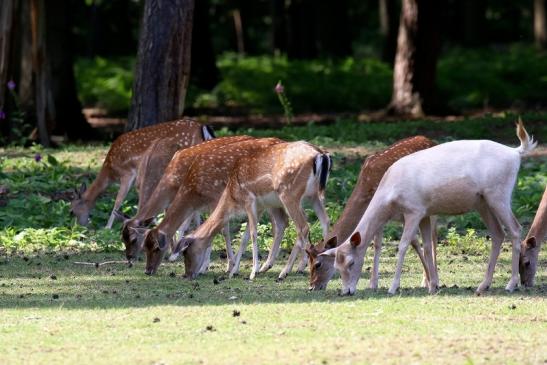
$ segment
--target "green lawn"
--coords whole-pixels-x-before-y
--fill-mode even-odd
[[[143,261],[130,268],[118,263],[99,267],[75,265],[75,261],[99,262],[122,259],[119,224],[112,230],[103,229],[112,206],[115,188],[110,189],[97,203],[90,230],[75,225],[69,214],[68,191],[83,181],[92,181],[108,148],[103,145],[87,146],[68,145],[56,150],[9,148],[0,150],[0,319],[0,364],[90,363],[178,364],[258,363],[317,364],[342,363],[493,363],[544,364],[547,360],[547,258],[541,254],[536,287],[507,294],[503,289],[510,276],[510,256],[507,242],[499,260],[492,289],[482,297],[473,295],[486,270],[490,240],[486,239],[483,225],[475,214],[440,219],[439,269],[442,288],[438,295],[430,296],[420,287],[421,269],[415,254],[407,254],[399,296],[389,297],[386,291],[392,279],[400,227],[394,223],[385,229],[386,247],[382,255],[379,292],[367,290],[371,260],[369,251],[358,293],[353,297],[338,297],[339,279],[333,281],[326,292],[307,292],[308,277],[292,274],[282,283],[274,282],[286,258],[281,257],[273,270],[251,282],[246,279],[250,272],[250,253],[242,263],[242,276],[229,280],[224,278],[220,238],[215,241],[215,256],[210,272],[192,282],[182,279],[182,263],[164,264],[155,277],[145,277]],[[333,222],[339,216],[356,180],[363,155],[382,148],[401,137],[423,132],[442,141],[458,138],[491,138],[515,145],[513,116],[489,117],[445,124],[430,121],[366,124],[344,121],[328,126],[288,127],[276,130],[244,130],[253,135],[276,135],[290,140],[309,139],[334,151],[334,166],[327,189],[327,210]],[[537,157],[524,159],[514,194],[513,210],[527,231],[547,181],[547,157]],[[524,119],[529,132],[545,143],[545,115],[530,115]],[[271,242],[270,226],[264,222],[259,228],[261,253],[264,257]],[[289,228],[282,247],[289,250],[295,238],[294,228]],[[136,204],[134,192],[123,208],[128,215],[134,212]],[[312,239],[320,238],[320,227],[311,213]],[[34,158],[37,153],[43,158],[37,162]]]

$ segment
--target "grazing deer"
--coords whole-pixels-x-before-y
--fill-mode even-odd
[[[195,278],[201,267],[213,237],[229,219],[234,214],[245,212],[248,218],[248,225],[253,246],[253,266],[250,278],[253,279],[259,271],[257,232],[258,215],[261,210],[269,208],[285,208],[289,216],[295,223],[297,234],[297,240],[291,253],[287,264],[279,276],[279,280],[283,280],[291,270],[298,254],[302,251],[303,263],[299,269],[303,270],[307,260],[304,248],[308,241],[309,229],[305,214],[301,205],[304,198],[311,199],[315,211],[322,225],[324,237],[328,229],[328,219],[323,202],[325,189],[331,166],[330,156],[316,147],[303,141],[277,144],[252,154],[239,160],[232,173],[217,206],[210,216],[193,234],[180,240],[176,245],[175,252],[184,251],[186,277]],[[272,265],[278,253],[280,238],[272,247],[264,271]],[[236,261],[237,263],[245,247],[241,245]],[[276,235],[281,233],[276,230]]]
[[[166,212],[164,219],[158,226],[146,232],[144,236],[144,247],[146,254],[146,274],[150,275],[155,273],[161,262],[165,252],[171,245],[171,241],[178,226],[195,212],[214,209],[225,189],[230,174],[240,159],[257,153],[272,146],[284,142],[276,138],[261,138],[259,139],[250,139],[236,143],[227,144],[208,149],[203,149],[196,153],[192,153],[191,149],[186,150],[184,154],[192,163],[187,172],[180,180],[180,188]],[[234,261],[233,253],[229,237],[226,233],[227,254],[229,266],[228,271],[232,268]],[[277,227],[283,221],[277,218],[280,213],[274,210],[273,214],[273,226]],[[200,273],[209,265],[206,260],[200,267]],[[284,226],[275,231],[283,232]],[[175,260],[175,253],[169,260]],[[227,219],[222,226],[227,225]]]
[[[350,238],[336,248],[325,251],[320,255],[335,256],[335,268],[340,271],[342,282],[342,294],[354,294],[359,279],[367,247],[377,230],[394,216],[403,215],[405,224],[399,247],[395,277],[388,292],[393,295],[399,287],[403,261],[410,242],[415,236],[419,226],[424,244],[424,254],[430,276],[429,293],[435,293],[438,280],[432,257],[430,216],[442,214],[456,215],[475,210],[480,214],[492,238],[492,247],[486,275],[476,292],[480,294],[490,287],[496,263],[504,237],[503,225],[512,243],[512,275],[506,287],[506,291],[513,291],[518,284],[518,279],[521,227],[511,211],[511,197],[520,165],[521,156],[531,151],[536,145],[519,119],[517,126],[517,135],[521,143],[519,147],[513,148],[488,140],[468,140],[449,142],[416,152],[395,162],[384,175],[368,207]]]
[[[82,225],[88,225],[90,212],[100,194],[105,191],[108,186],[114,182],[120,181],[120,187],[117,194],[113,210],[105,228],[111,228],[116,216],[115,212],[120,208],[137,175],[138,164],[143,154],[154,140],[172,137],[178,138],[179,148],[186,148],[206,140],[214,138],[213,130],[208,126],[200,124],[190,119],[182,119],[175,121],[162,123],[123,134],[113,142],[107,154],[99,174],[87,190],[84,183],[75,193],[75,197],[71,203],[71,213],[76,216],[78,223]]]
[[[254,140],[254,138],[249,136],[235,136],[231,137],[216,138],[176,152],[165,169],[162,177],[147,200],[140,204],[138,212],[133,218],[124,220],[122,231],[122,239],[125,245],[126,257],[130,261],[138,255],[142,248],[143,241],[146,228],[153,220],[156,216],[167,208],[174,198],[184,182],[185,177],[189,169],[196,160],[196,157],[203,153],[214,151],[223,146],[231,144],[237,144],[247,140]]]
[[[547,237],[547,186],[530,229],[525,239],[522,243],[520,256],[519,267],[521,283],[527,287],[532,287],[534,284],[535,275],[537,268],[537,262],[542,243]]]
[[[335,247],[349,238],[369,204],[385,172],[394,162],[407,155],[437,145],[433,141],[423,136],[415,136],[398,141],[383,151],[379,152],[368,157],[363,164],[356,184],[339,219],[329,232],[325,239],[315,246],[311,245],[306,248],[309,257],[310,277],[310,290],[320,290],[325,289],[335,272],[334,259],[329,256],[320,256],[322,252]],[[378,284],[378,268],[382,242],[383,230],[380,229],[374,239],[375,254],[373,262],[374,263],[369,285],[370,289],[376,289]],[[411,242],[423,261],[423,256],[416,240]],[[436,242],[435,236],[432,242]]]

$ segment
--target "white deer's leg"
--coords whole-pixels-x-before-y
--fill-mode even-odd
[[[391,286],[387,293],[391,294],[395,294],[400,285],[400,279],[402,271],[402,267],[404,260],[405,255],[409,245],[411,241],[415,237],[418,227],[419,221],[421,220],[421,216],[417,215],[405,215],[405,221],[403,233],[399,244],[398,257],[395,275]]]
[[[431,236],[431,221],[429,217],[424,217],[421,221],[419,225],[422,236],[423,246],[423,255],[425,259],[422,263],[424,264],[424,275],[426,276],[428,283],[429,293],[432,294],[436,292],[438,288],[438,280],[434,261],[433,256],[432,241]],[[421,253],[421,250],[418,244],[417,252]]]
[[[280,247],[284,234],[286,228],[288,223],[288,218],[286,214],[282,208],[274,208],[270,210],[270,215],[272,222],[272,228],[274,235],[273,243],[268,255],[267,259],[261,267],[259,272],[265,272],[269,270],[273,265],[279,253]]]
[[[383,226],[378,231],[374,237],[374,251],[373,266],[371,275],[370,280],[369,287],[374,290],[378,288],[379,272],[379,262],[382,248],[383,238]]]
[[[135,179],[135,175],[126,175],[121,178],[120,182],[120,186],[115,200],[114,206],[106,226],[107,229],[111,229],[114,222],[116,218],[115,212],[120,208],[128,193]]]
[[[485,202],[477,207],[477,209],[490,234],[492,241],[492,245],[486,274],[484,279],[477,289],[475,293],[480,294],[489,289],[491,285],[496,264],[501,248],[501,246],[505,236],[500,222],[491,208],[488,203]]]
[[[198,272],[199,274],[203,274],[204,273],[208,270],[210,263],[210,258],[212,250],[212,243],[206,250],[206,251],[203,262]]]

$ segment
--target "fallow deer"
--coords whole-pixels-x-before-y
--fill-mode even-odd
[[[85,225],[89,224],[90,212],[99,196],[111,183],[119,181],[120,185],[112,212],[105,228],[111,228],[116,216],[115,212],[120,208],[136,177],[138,165],[142,155],[154,140],[172,137],[178,138],[179,148],[186,148],[206,140],[214,138],[213,130],[208,126],[200,124],[190,119],[182,119],[175,121],[162,123],[125,133],[118,137],[112,144],[107,154],[99,174],[87,190],[84,183],[76,192],[71,204],[71,213],[75,215],[79,224]]]
[[[265,208],[285,208],[288,214],[295,224],[297,233],[297,240],[292,250],[287,264],[277,279],[282,280],[290,272],[298,254],[302,252],[303,259],[300,271],[304,268],[307,258],[304,248],[308,241],[309,227],[301,205],[304,198],[310,198],[323,229],[323,237],[328,231],[328,218],[324,206],[324,193],[331,166],[330,156],[310,143],[301,142],[280,143],[240,159],[231,174],[217,206],[210,216],[195,232],[179,241],[174,252],[184,251],[186,277],[195,278],[201,267],[213,237],[232,215],[245,212],[247,214],[253,248],[253,266],[250,278],[253,279],[259,271],[257,233],[258,213]],[[280,239],[271,249],[267,264],[263,271],[273,264],[279,250]],[[245,247],[242,245],[236,263]]]
[[[165,169],[164,173],[154,190],[147,200],[140,205],[137,213],[133,218],[124,220],[122,231],[122,239],[125,245],[126,257],[130,261],[138,255],[142,248],[144,233],[147,227],[156,216],[167,208],[174,198],[184,182],[184,179],[190,167],[195,161],[195,157],[204,152],[209,152],[214,151],[222,146],[230,144],[237,144],[250,139],[254,140],[254,138],[249,136],[233,136],[213,139],[179,151],[175,154]]]
[[[535,148],[536,144],[526,131],[520,119],[517,125],[517,135],[521,143],[519,147],[513,148],[488,140],[468,140],[449,142],[416,152],[397,161],[386,172],[368,207],[350,238],[336,248],[325,251],[320,255],[335,256],[335,268],[340,271],[342,282],[342,294],[354,294],[360,275],[366,250],[374,234],[395,215],[404,215],[404,229],[399,246],[395,277],[388,292],[393,295],[399,287],[403,261],[410,242],[416,234],[419,226],[424,242],[424,254],[430,275],[429,292],[435,293],[438,280],[432,257],[430,216],[441,214],[457,215],[473,210],[478,211],[492,238],[492,248],[485,278],[476,291],[477,295],[490,288],[496,262],[505,236],[502,226],[506,228],[512,244],[512,275],[505,289],[511,293],[518,285],[520,242],[521,227],[511,210],[511,198],[522,156]]]
[[[525,239],[521,245],[521,250],[519,267],[521,283],[527,287],[532,287],[534,284],[535,275],[537,268],[537,263],[540,250],[543,242],[547,237],[547,186],[530,229]]]
[[[214,209],[226,186],[230,173],[241,158],[252,155],[272,146],[284,142],[276,138],[262,138],[258,139],[250,139],[236,143],[227,144],[209,149],[203,149],[198,152],[193,153],[192,149],[185,150],[184,154],[192,163],[187,172],[180,180],[180,188],[166,212],[164,219],[158,226],[146,232],[144,237],[144,247],[146,254],[146,274],[150,275],[156,272],[167,248],[171,246],[171,241],[178,226],[195,212]],[[284,212],[273,211],[271,214],[274,218],[272,222],[277,232],[283,233],[284,227],[278,227],[284,220],[277,217]],[[228,270],[232,268],[234,261],[230,240],[226,237],[228,264]],[[203,271],[207,265],[207,260],[198,271]],[[225,221],[223,226],[229,222]]]
[[[338,242],[343,243],[352,233],[371,200],[385,172],[394,162],[407,155],[436,145],[436,143],[423,136],[415,136],[398,141],[384,150],[368,157],[362,165],[359,176],[353,191],[339,219],[329,232],[325,239],[315,246],[311,245],[306,248],[309,257],[310,277],[310,290],[318,290],[325,289],[335,272],[334,259],[329,256],[319,256],[322,252],[337,246]],[[375,255],[374,253],[373,268],[369,284],[370,289],[376,289],[378,284],[378,269],[383,233],[381,228],[374,239]],[[417,251],[421,259],[423,259],[422,253],[417,244],[417,240],[412,240],[413,246]],[[435,236],[432,242],[436,242]]]

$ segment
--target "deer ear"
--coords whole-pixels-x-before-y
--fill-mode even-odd
[[[536,247],[537,244],[535,236],[532,236],[526,240],[526,246],[528,249],[532,249]]]
[[[318,256],[333,257],[335,257],[337,248],[333,248],[328,250],[327,250],[319,254]]]
[[[168,244],[166,235],[162,233],[159,233],[158,236],[158,243],[159,249],[163,251],[167,248],[167,244]]]
[[[194,239],[192,238],[188,238],[182,237],[176,244],[172,254],[173,255],[179,254],[180,252],[184,252],[194,241]]]
[[[85,182],[83,182],[80,187],[78,192],[80,195],[84,193],[87,189]]]
[[[316,254],[316,250],[313,244],[309,243],[308,243],[305,248],[305,250],[308,254],[310,256],[314,257],[318,254]]]
[[[353,247],[358,247],[361,242],[361,236],[359,232],[355,232],[352,236],[351,235],[350,242]]]
[[[114,210],[113,212],[114,216],[116,219],[124,222],[132,218],[130,217],[124,213],[119,210]]]
[[[325,247],[328,249],[331,249],[337,247],[337,236],[335,236],[331,238],[325,243]]]

